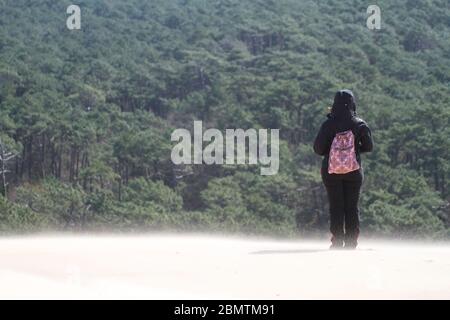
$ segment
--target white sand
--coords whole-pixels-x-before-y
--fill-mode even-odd
[[[327,241],[283,241],[251,239],[224,238],[205,236],[156,235],[150,236],[51,236],[0,239],[0,299],[7,299],[192,299],[431,299],[450,299],[450,244],[431,245],[421,245],[396,242],[363,242],[357,251],[329,251]]]

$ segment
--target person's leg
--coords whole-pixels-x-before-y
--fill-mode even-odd
[[[356,248],[359,234],[359,210],[358,205],[363,178],[362,171],[361,173],[359,170],[347,175],[343,183],[344,202],[345,220],[345,248]]]
[[[322,177],[327,193],[329,202],[330,222],[330,230],[332,234],[332,248],[337,248],[343,246],[344,234],[344,218],[345,214],[344,201],[343,184],[342,179],[333,175],[325,174]]]

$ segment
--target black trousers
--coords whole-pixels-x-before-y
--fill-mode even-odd
[[[326,168],[322,168],[322,179],[326,189],[329,201],[330,221],[330,230],[334,239],[356,242],[359,235],[359,212],[358,203],[362,184],[364,176],[362,169],[345,174],[329,174]]]

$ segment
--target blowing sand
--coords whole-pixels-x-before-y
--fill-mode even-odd
[[[155,235],[149,236],[51,236],[0,239],[0,299],[239,299],[450,299],[450,244],[424,245],[393,242],[363,242],[357,251],[329,251],[327,241],[281,241],[262,239],[245,239],[187,235]]]

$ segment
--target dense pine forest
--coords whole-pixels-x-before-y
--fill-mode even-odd
[[[374,152],[363,157],[365,176],[361,207],[363,233],[385,236],[447,238],[450,234],[450,8],[448,0],[380,0],[376,3],[381,9],[381,30],[369,30],[366,24],[368,2],[352,0],[78,0],[81,11],[81,30],[69,30],[66,25],[68,1],[0,0],[0,192],[0,233],[58,230],[90,231],[95,230],[202,230],[259,234],[304,235],[328,231],[328,213],[326,195],[320,179],[320,158],[312,152],[312,143],[337,90],[348,87],[356,93],[358,114],[370,124],[375,143]],[[194,120],[202,120],[206,128],[280,128],[280,171],[274,176],[261,176],[257,165],[174,165],[171,160],[171,133],[178,128],[192,129]]]

